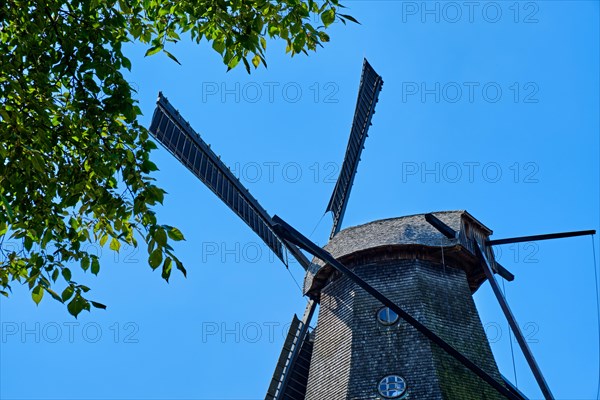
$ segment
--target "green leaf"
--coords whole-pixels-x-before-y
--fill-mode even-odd
[[[95,275],[97,275],[100,269],[100,264],[98,258],[94,257],[92,258],[91,267],[91,273]]]
[[[154,238],[159,245],[163,247],[167,245],[167,234],[163,228],[161,228],[163,227],[159,228],[155,231]]]
[[[293,48],[296,53],[297,53],[301,52],[304,47],[305,43],[305,36],[301,35],[300,35],[298,36],[297,36],[293,43]]]
[[[125,57],[123,57],[121,61],[123,66],[128,70],[131,71],[131,63],[129,59]]]
[[[151,201],[156,201],[162,204],[162,203],[164,199],[164,194],[165,192],[161,189],[155,186],[154,186],[147,188],[147,199]]]
[[[158,248],[153,251],[152,252],[149,257],[149,265],[150,265],[152,269],[156,269],[160,264],[162,261],[163,256],[162,253],[162,248]]]
[[[252,63],[256,69],[259,66],[261,61],[259,56],[257,55],[255,55],[252,60]]]
[[[179,271],[187,278],[187,272],[182,263],[177,259],[175,259],[176,266]]]
[[[353,17],[349,15],[345,14],[338,14],[339,16],[344,18],[348,20],[357,24],[360,24],[360,22]]]
[[[221,54],[225,51],[225,42],[222,40],[217,40],[219,41],[214,41],[212,46],[214,50]]]
[[[84,285],[77,285],[77,287],[81,289],[83,292],[87,292],[91,289],[90,288]]]
[[[65,267],[65,268],[62,269],[62,275],[64,279],[68,282],[69,281],[71,281],[72,275],[70,269]]]
[[[181,65],[181,64],[175,56],[166,50],[163,50],[164,53],[170,58],[178,64]]]
[[[43,287],[42,286],[38,284],[32,291],[32,299],[38,306],[43,297],[44,293]]]
[[[246,58],[242,58],[243,63],[248,74],[252,73],[251,72],[250,64],[248,62]]]
[[[120,8],[122,12],[126,13],[130,13],[131,11],[131,10],[128,4],[127,5],[127,1],[121,0],[118,1],[119,5],[119,9]]]
[[[74,288],[70,285],[69,284],[63,291],[61,295],[62,301],[64,302],[70,299],[72,296],[74,292]]]
[[[81,259],[81,268],[86,272],[90,265],[90,258],[86,256]]]
[[[63,301],[61,297],[55,292],[52,289],[48,288],[44,288],[54,299],[62,303]]]
[[[89,305],[88,301],[84,299],[78,294],[68,303],[67,308],[70,314],[77,318],[77,317],[81,311],[85,309],[89,310]]]
[[[156,164],[149,160],[144,160],[142,163],[142,167],[143,167],[145,171],[149,172],[158,170],[158,168],[156,165]]]
[[[12,208],[9,203],[7,199],[1,193],[0,195],[0,199],[4,209],[6,210],[8,222],[12,222],[14,216]]]
[[[24,248],[28,251],[30,251],[32,247],[33,243],[33,241],[29,236],[25,236],[24,241]]]
[[[119,252],[120,248],[121,245],[119,240],[118,239],[113,237],[111,240],[109,247],[110,249],[114,251]]]
[[[333,23],[335,19],[335,11],[332,9],[328,9],[321,14],[321,19],[325,27],[327,27]]]
[[[107,234],[103,234],[100,238],[99,243],[101,246],[105,246],[104,245],[108,239],[108,235]]]
[[[162,278],[166,280],[168,282],[171,273],[172,265],[172,259],[169,257],[167,257],[164,262],[163,264],[162,271]]]
[[[279,27],[277,26],[271,25],[268,31],[270,36],[272,37],[278,35],[279,35],[280,31]]]
[[[237,66],[239,62],[239,58],[237,56],[233,56],[227,63],[228,69],[232,69],[236,67]]]
[[[167,231],[169,238],[175,241],[180,241],[185,240],[184,236],[180,230],[175,227],[169,227]]]
[[[145,56],[151,56],[159,52],[163,49],[163,46],[161,45],[156,45],[151,47],[146,51]]]
[[[91,304],[96,308],[102,309],[106,309],[107,307],[107,306],[101,303],[96,302],[94,301],[90,301]]]

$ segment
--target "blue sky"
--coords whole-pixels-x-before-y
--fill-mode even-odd
[[[204,42],[199,46],[185,41],[169,48],[183,64],[179,66],[161,54],[144,59],[144,46],[129,46],[133,67],[130,77],[138,91],[145,125],[149,125],[159,89],[235,172],[269,213],[281,216],[319,244],[325,244],[331,224],[330,215],[323,217],[345,150],[364,56],[383,77],[384,85],[344,221],[344,228],[378,219],[433,211],[465,209],[493,230],[495,238],[584,229],[599,229],[599,3],[593,1],[473,2],[473,7],[457,2],[350,1],[346,10],[363,24],[332,27],[332,42],[315,54],[288,58],[281,43],[268,42],[268,67],[247,75],[243,68],[226,73],[217,55]],[[0,299],[0,399],[263,399],[292,316],[303,312],[305,303],[295,282],[304,279],[300,266],[292,264],[289,273],[250,230],[200,182],[162,148],[154,152],[158,184],[168,191],[164,206],[157,209],[160,221],[180,227],[188,239],[175,248],[188,269],[188,279],[176,274],[168,285],[145,264],[143,250],[125,249],[116,257],[103,248],[101,274],[79,277],[92,288],[93,298],[109,306],[73,320],[61,305],[47,298],[36,308],[26,288],[16,288],[11,299]],[[592,238],[583,237],[502,247],[498,260],[517,276],[506,287],[508,300],[557,399],[594,399],[597,393],[599,356]],[[487,283],[474,297],[502,374],[515,381],[507,325]],[[515,343],[516,376],[519,388],[532,398],[542,397]]]

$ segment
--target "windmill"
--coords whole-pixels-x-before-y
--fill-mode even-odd
[[[368,62],[364,60],[354,118],[342,168],[326,211],[333,214],[333,223],[329,243],[323,248],[316,245],[276,215],[271,217],[266,211],[164,96],[160,93],[150,127],[151,134],[247,224],[287,267],[288,255],[296,259],[306,272],[304,291],[309,301],[302,317],[294,316],[265,399],[369,399],[392,398],[443,399],[521,399],[526,398],[498,370],[471,295],[485,282],[489,282],[541,390],[546,399],[553,399],[552,394],[496,281],[496,274],[510,281],[515,277],[494,259],[493,245],[593,234],[595,230],[491,240],[492,231],[465,211],[436,212],[381,220],[342,230],[342,224],[360,157],[383,82]],[[310,331],[310,323],[320,302],[317,329]],[[314,257],[312,262],[304,255],[303,250]]]

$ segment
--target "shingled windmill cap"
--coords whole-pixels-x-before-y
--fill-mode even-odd
[[[465,210],[455,210],[430,213],[456,232],[454,239],[446,237],[426,220],[426,213],[379,220],[340,230],[323,248],[348,266],[381,260],[420,258],[435,261],[440,261],[444,252],[445,263],[450,267],[458,268],[465,271],[472,292],[476,291],[485,280],[485,274],[476,256],[472,241],[473,236],[486,240],[492,234],[491,230],[480,222]],[[318,297],[321,289],[334,277],[334,269],[322,261],[315,258],[307,272],[304,283],[304,294]]]

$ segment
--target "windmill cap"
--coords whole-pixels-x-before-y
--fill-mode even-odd
[[[473,240],[486,240],[493,232],[464,210],[429,213],[456,232],[456,237],[448,238],[426,220],[427,213],[379,220],[341,230],[323,248],[349,267],[384,260],[415,258],[422,257],[433,260],[441,260],[442,248],[446,255],[446,265],[465,270],[472,292],[476,290],[485,279],[485,275],[475,255]],[[333,267],[318,259],[313,259],[305,278],[304,287],[305,294],[317,296],[333,275],[334,271]]]

